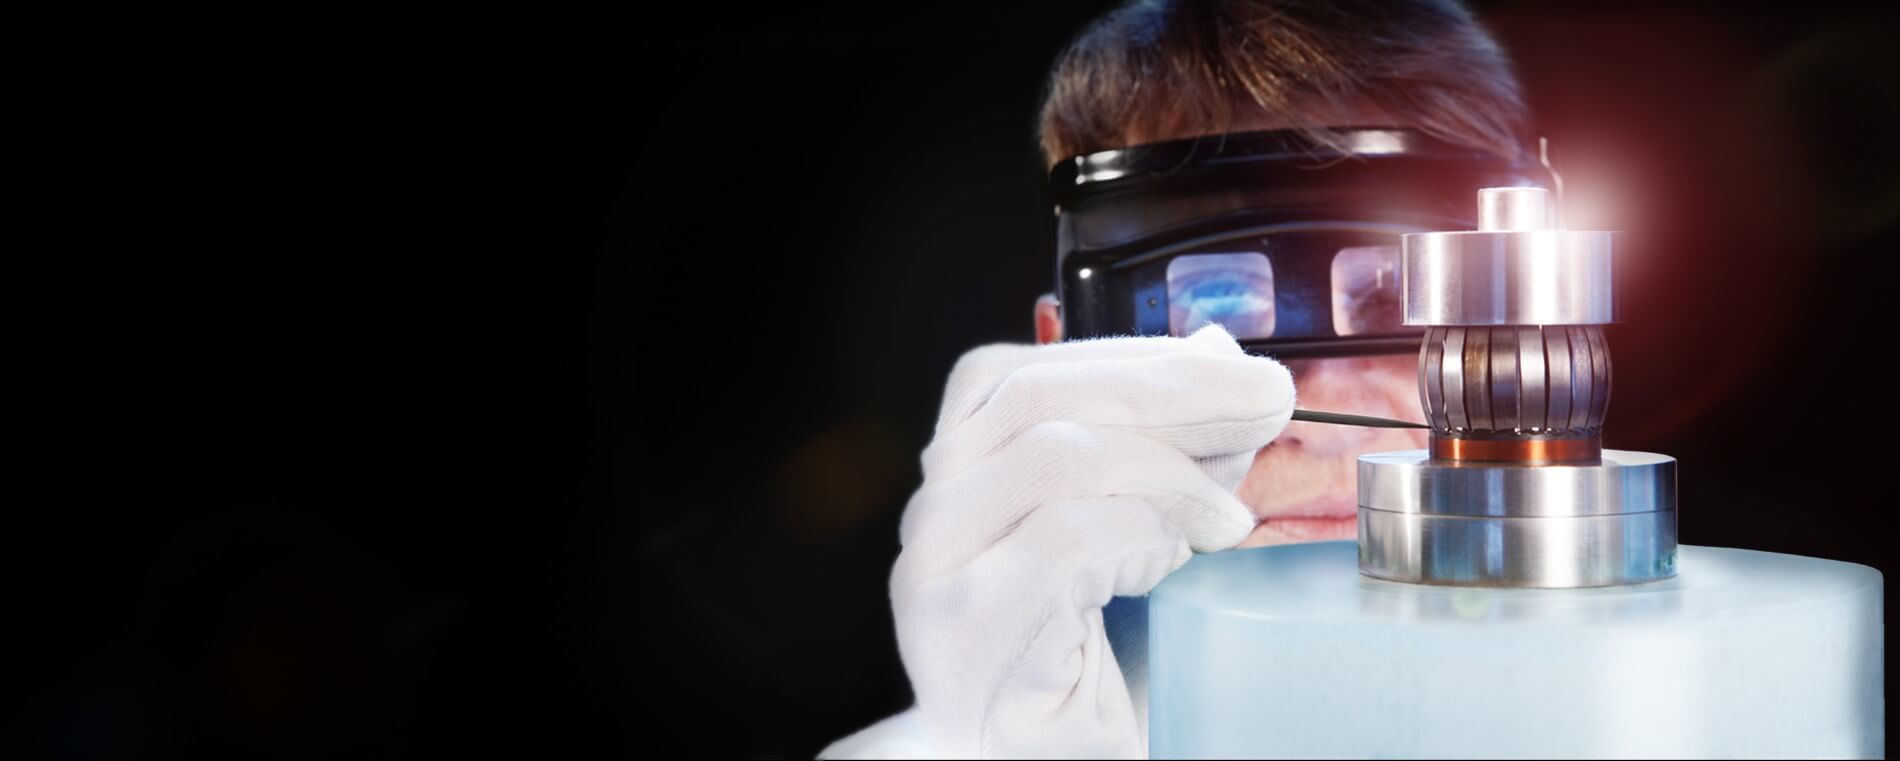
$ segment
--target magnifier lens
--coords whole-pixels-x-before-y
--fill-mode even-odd
[[[1266,255],[1256,252],[1195,254],[1179,256],[1169,262],[1166,271],[1170,333],[1183,337],[1209,324],[1220,324],[1239,340],[1270,338],[1275,325],[1274,279],[1271,265]]]
[[[1341,336],[1388,333],[1403,329],[1403,309],[1399,263],[1400,254],[1397,246],[1384,245],[1343,248],[1335,256],[1331,268],[1331,301],[1334,332]]]

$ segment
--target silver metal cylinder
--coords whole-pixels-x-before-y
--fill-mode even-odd
[[[1401,277],[1406,325],[1421,326],[1496,325],[1597,325],[1615,322],[1618,313],[1613,286],[1613,231],[1534,230],[1407,233],[1402,239]]]
[[[1359,549],[1362,574],[1395,581],[1467,586],[1582,587],[1638,583],[1674,576],[1676,550],[1676,470],[1674,458],[1650,453],[1604,450],[1600,463],[1585,465],[1470,465],[1432,461],[1423,449],[1362,456],[1359,461]]]
[[[1536,187],[1499,187],[1480,189],[1478,203],[1478,231],[1490,231],[1542,230],[1553,227],[1548,190]]]

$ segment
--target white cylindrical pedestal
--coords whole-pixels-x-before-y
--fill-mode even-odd
[[[1152,757],[1879,757],[1884,755],[1882,576],[1866,566],[1783,554],[1682,546],[1676,578],[1632,586],[1561,590],[1437,587],[1361,577],[1354,542],[1328,542],[1198,555],[1150,595],[1148,700]]]

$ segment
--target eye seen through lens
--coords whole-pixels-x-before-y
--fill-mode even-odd
[[[1169,262],[1166,270],[1170,331],[1175,335],[1187,335],[1208,324],[1220,324],[1238,339],[1263,339],[1271,336],[1275,325],[1274,284],[1271,263],[1262,253],[1212,253],[1179,256]]]
[[[1386,245],[1343,248],[1336,254],[1331,267],[1331,297],[1334,332],[1341,336],[1394,332],[1403,329],[1403,308],[1400,281],[1399,247]]]

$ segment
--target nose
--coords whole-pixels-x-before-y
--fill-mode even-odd
[[[1369,444],[1378,433],[1375,431],[1345,426],[1335,426],[1312,423],[1294,423],[1274,441],[1275,445],[1287,449],[1289,454],[1300,454],[1317,457],[1331,457],[1355,451]]]

